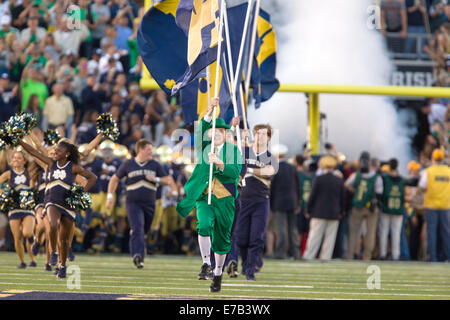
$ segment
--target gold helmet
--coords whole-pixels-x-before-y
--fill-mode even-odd
[[[96,153],[95,155],[95,150],[92,150],[84,160],[82,157],[82,162],[90,163],[91,162],[94,160]],[[89,144],[87,143],[83,144],[81,144],[78,148],[78,150],[80,153],[81,154],[86,151],[87,148]]]
[[[115,148],[114,147],[113,155],[114,157],[122,159],[130,159],[132,156],[127,147],[123,145],[117,144]]]
[[[193,164],[189,164],[185,166],[186,179],[187,178],[188,180],[192,174],[193,170],[194,172],[195,165]]]
[[[156,148],[155,152],[159,157],[159,161],[163,163],[170,163],[172,160],[173,151],[169,146],[165,145],[161,145],[160,147]]]
[[[112,140],[106,139],[108,140],[104,140],[99,146],[99,150],[109,149],[114,150],[116,147],[116,142],[115,144]]]

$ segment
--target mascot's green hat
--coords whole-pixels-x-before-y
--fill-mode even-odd
[[[230,129],[230,126],[226,124],[225,120],[221,118],[217,118],[216,121],[216,128],[221,128]]]

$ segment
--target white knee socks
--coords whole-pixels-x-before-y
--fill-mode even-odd
[[[203,263],[208,263],[206,264],[211,265],[210,254],[211,246],[211,242],[210,237],[205,237],[198,235],[198,239],[200,251],[202,257]]]
[[[215,253],[215,260],[216,266],[214,270],[214,274],[215,276],[219,276],[222,275],[222,271],[226,258],[226,254],[219,254]]]

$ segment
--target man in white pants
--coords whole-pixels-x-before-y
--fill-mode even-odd
[[[393,260],[399,260],[400,256],[400,247],[401,231],[403,215],[405,209],[404,205],[405,181],[398,173],[398,163],[397,159],[391,159],[389,162],[389,172],[382,175],[384,188],[383,193],[381,207],[382,212],[380,216],[380,236],[379,240],[380,260],[385,260],[387,253],[387,244],[388,236],[390,233],[391,241],[391,254]]]
[[[305,252],[302,259],[309,260],[314,259],[319,249],[323,239],[325,237],[320,254],[320,260],[330,260],[333,252],[340,218],[345,210],[345,188],[343,179],[336,176],[333,172],[337,165],[336,159],[331,156],[323,156],[319,162],[319,166],[322,170],[323,174],[317,177],[313,184],[307,207],[307,214],[311,216],[310,229]]]

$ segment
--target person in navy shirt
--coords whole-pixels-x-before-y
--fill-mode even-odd
[[[135,148],[136,156],[122,164],[117,172],[112,177],[109,183],[106,204],[108,210],[114,203],[114,193],[120,180],[124,178],[126,187],[126,206],[127,216],[130,226],[130,252],[134,263],[137,268],[143,268],[144,264],[145,244],[145,235],[149,232],[152,221],[155,208],[156,192],[158,185],[171,185],[173,193],[177,191],[172,179],[161,165],[156,160],[152,159],[152,143],[144,138],[136,142]]]
[[[252,146],[245,146],[243,149],[243,156],[245,159],[246,173],[244,177],[245,184],[240,193],[241,206],[236,223],[236,239],[242,259],[242,273],[246,276],[247,280],[254,281],[255,279],[254,273],[261,268],[263,263],[262,258],[267,230],[270,210],[270,180],[278,168],[278,164],[277,160],[268,150],[268,144],[272,134],[272,130],[269,125],[262,124],[254,126],[255,140]],[[243,136],[247,134],[243,132]]]
[[[58,278],[66,278],[66,264],[72,239],[74,232],[76,216],[76,212],[72,210],[66,200],[66,192],[71,186],[78,174],[88,180],[83,190],[88,191],[94,186],[97,179],[96,175],[79,165],[80,154],[77,147],[67,140],[62,140],[56,145],[54,158],[50,158],[37,150],[22,140],[18,142],[23,148],[27,152],[37,159],[45,163],[48,167],[47,184],[46,186],[47,196],[45,200],[45,208],[50,224],[50,243],[52,254],[51,260],[55,260],[57,248],[59,242],[60,252],[59,258],[60,264],[57,275]]]
[[[36,267],[36,262],[34,256],[31,251],[31,246],[34,241],[35,215],[34,210],[24,210],[19,207],[19,203],[15,203],[15,207],[11,210],[8,213],[10,228],[14,238],[14,244],[16,252],[19,257],[21,264],[17,267],[21,270],[27,266],[24,261],[25,251],[23,243],[23,239],[27,239],[27,250],[31,260],[30,267]],[[7,182],[17,193],[23,189],[27,189],[34,186],[35,181],[31,179],[27,169],[26,168],[26,160],[24,154],[17,150],[13,155],[10,169],[4,172],[0,177],[0,184]]]

